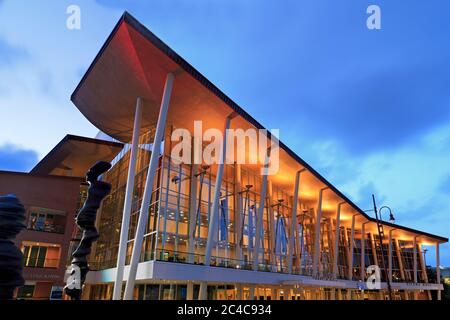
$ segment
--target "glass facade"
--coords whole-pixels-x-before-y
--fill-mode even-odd
[[[140,262],[154,260],[178,263],[205,264],[205,251],[217,170],[216,166],[190,165],[171,161],[169,154],[170,146],[164,145],[160,154],[149,209],[149,214],[143,242]],[[226,163],[220,190],[218,222],[214,231],[214,244],[210,265],[218,267],[253,270],[254,266],[258,216],[262,178],[258,169]],[[316,210],[305,202],[299,201],[296,227],[292,227],[292,194],[269,181],[268,192],[262,212],[261,238],[257,271],[289,273],[290,241],[292,248],[292,274],[311,276],[313,272],[313,260],[315,248]],[[361,234],[360,229],[356,228],[352,237],[352,229],[341,224],[339,231],[338,253],[334,253],[334,246],[337,222],[333,215],[324,215],[320,222],[320,246],[318,278],[327,280],[342,279],[361,280],[361,271],[367,279],[366,269],[369,265],[378,264],[381,269],[382,278],[386,279],[386,270],[381,264],[382,253],[387,267],[388,255],[388,244],[385,239],[382,251],[376,235],[369,233]],[[102,270],[115,267],[116,265],[131,146],[127,145],[113,161],[113,167],[101,178],[112,184],[112,191],[105,199],[98,213],[97,227],[101,236],[95,244],[90,264],[92,270]],[[129,264],[150,157],[154,129],[139,138],[133,197],[127,246],[126,264]],[[165,285],[160,283],[136,284],[135,299],[185,299],[186,284],[174,283]],[[398,245],[393,241],[393,281],[411,281],[411,249],[402,241]],[[216,297],[220,296],[235,297],[236,284],[223,284],[230,289],[219,289],[209,286],[208,295]],[[108,297],[112,294],[110,285],[94,285],[90,295],[95,298]],[[332,273],[335,254],[337,258],[338,269],[336,276]],[[321,289],[320,293],[324,298],[331,295],[329,290]],[[317,296],[318,292],[310,290],[302,296]],[[405,270],[403,276],[400,268],[399,258]],[[364,265],[361,269],[361,257],[364,253]],[[353,297],[358,296],[362,293],[352,292]],[[295,298],[299,295],[291,294],[289,298]],[[362,240],[365,246],[362,254]],[[363,297],[372,296],[370,292]],[[261,288],[257,290],[273,290]]]

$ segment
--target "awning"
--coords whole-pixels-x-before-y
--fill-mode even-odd
[[[33,168],[29,174],[38,175],[52,175],[61,176],[84,177],[86,173],[92,165],[101,160],[106,161],[110,161],[124,148],[122,143],[108,141],[78,136],[72,135],[67,135]]]

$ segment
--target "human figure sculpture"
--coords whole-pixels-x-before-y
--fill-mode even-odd
[[[12,241],[21,230],[25,228],[25,209],[18,198],[14,195],[6,195],[4,196],[0,196],[0,300],[8,300],[13,299],[15,289],[24,285],[24,278],[22,277],[23,263],[23,254],[15,245],[13,241]]]
[[[111,186],[109,183],[97,180],[99,176],[110,169],[112,165],[108,162],[100,161],[93,166],[89,170],[86,175],[86,180],[89,184],[86,201],[76,217],[76,223],[82,232],[82,237],[78,246],[72,255],[72,261],[68,271],[69,276],[63,291],[74,300],[81,300],[82,290],[89,268],[87,258],[91,251],[92,244],[98,239],[99,235],[95,226],[96,217],[97,211],[100,206],[102,201],[111,191]]]

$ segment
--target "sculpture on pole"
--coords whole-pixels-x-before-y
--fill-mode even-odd
[[[13,241],[12,241],[21,230],[25,228],[25,209],[18,198],[14,195],[7,195],[5,196],[0,196],[0,300],[9,300],[13,298],[14,292],[15,289],[24,285],[24,278],[22,277],[23,263],[23,257],[22,253],[15,245]]]
[[[97,180],[99,176],[110,169],[112,165],[108,162],[100,161],[93,166],[89,170],[86,175],[86,180],[89,184],[87,199],[76,217],[76,223],[82,232],[82,237],[76,250],[73,252],[71,265],[68,270],[69,276],[63,291],[74,300],[81,300],[82,290],[89,268],[87,258],[91,251],[92,244],[98,239],[99,235],[95,226],[96,217],[97,211],[100,206],[102,201],[111,191],[111,186],[109,183]]]

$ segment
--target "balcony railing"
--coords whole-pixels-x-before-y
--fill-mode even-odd
[[[160,261],[200,265],[205,265],[205,255],[185,252],[157,249],[156,261]],[[249,261],[212,256],[209,266],[245,270],[253,270],[253,263]],[[349,267],[340,265],[338,266],[339,272],[335,278],[331,272],[320,272],[315,278],[323,280],[334,280],[339,279],[344,280],[348,279],[347,271]],[[257,271],[277,273],[288,273],[288,269],[287,265],[275,265],[263,263],[258,263]],[[90,262],[89,266],[91,270],[102,270],[116,267],[117,260],[112,260],[97,262]],[[300,268],[293,266],[291,275],[313,276],[311,264]],[[153,254],[149,253],[142,253],[141,262],[154,260]],[[352,277],[352,281],[360,281],[359,267],[355,267],[354,273]],[[412,282],[410,281],[393,278],[393,282]],[[423,283],[425,282],[422,276],[419,276],[418,282]],[[128,265],[131,257],[127,255],[126,264]],[[434,283],[434,279],[430,279],[427,283]],[[370,275],[366,274],[366,279]],[[386,282],[386,279],[381,280]]]
[[[48,225],[42,226],[35,225],[31,225],[26,228],[29,230],[42,232],[55,233],[60,234],[64,234],[65,230],[65,226],[61,225],[57,225],[52,224]]]

